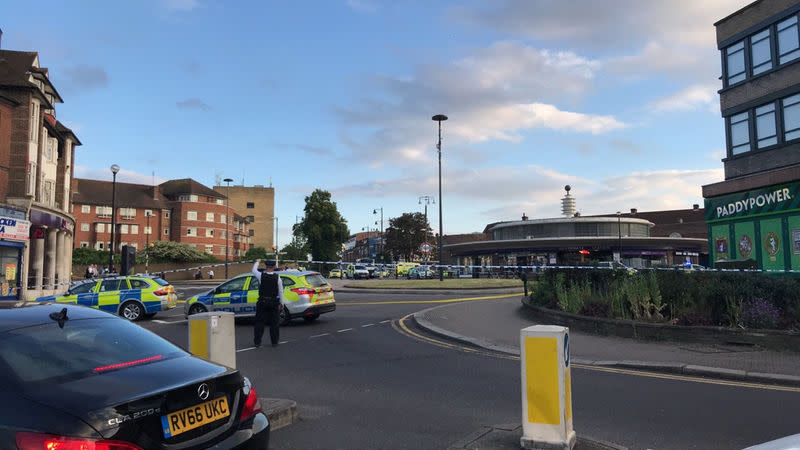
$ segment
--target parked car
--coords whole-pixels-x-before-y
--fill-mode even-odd
[[[350,279],[366,279],[370,278],[370,274],[365,265],[359,264],[350,264],[345,272],[345,276]]]
[[[20,308],[0,307],[0,376],[4,384],[3,401],[0,407],[0,449],[82,449],[97,448],[123,450],[162,448],[268,448],[270,425],[252,383],[239,371],[195,357],[148,330],[108,313],[81,306],[42,303]]]
[[[161,278],[147,275],[138,275],[134,276],[118,276],[86,280],[73,285],[63,295],[38,297],[35,301],[40,301],[83,305],[120,315],[132,321],[153,317],[157,312],[174,308],[177,304],[177,297],[174,287]]]
[[[308,322],[316,320],[321,314],[332,312],[336,309],[333,289],[317,271],[275,271],[280,276],[284,288],[283,292],[284,296],[281,309],[281,324],[288,324],[292,319],[301,317]],[[238,275],[211,289],[186,300],[184,310],[186,316],[209,311],[233,311],[236,317],[255,317],[260,281],[249,272]]]
[[[412,279],[425,279],[432,278],[436,275],[430,266],[415,266],[410,269],[407,274],[407,278]]]
[[[339,278],[339,279],[343,278],[343,274],[341,269],[339,268],[333,268],[335,269],[331,269],[329,273],[328,278]]]

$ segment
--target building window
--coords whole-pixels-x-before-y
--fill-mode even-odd
[[[197,236],[197,228],[195,227],[187,227],[187,236]]]
[[[800,57],[800,41],[798,38],[798,23],[797,16],[794,16],[782,22],[778,23],[777,28],[777,36],[779,65]]]
[[[170,218],[170,212],[168,211],[164,211],[164,217],[166,218]]]
[[[148,235],[152,234],[152,228],[148,226],[145,226],[144,229],[144,234]]]
[[[751,50],[752,72],[754,76],[772,68],[772,61],[770,41],[770,30],[768,29],[751,37]]]
[[[132,248],[136,249],[138,248],[138,244],[134,242],[132,243],[130,243],[129,246],[134,247]]]
[[[731,117],[730,120],[730,129],[731,151],[732,155],[736,155],[750,150],[749,116],[748,115],[748,111]]]
[[[746,75],[745,68],[744,41],[739,42],[726,48],[727,72],[727,77],[728,85],[732,85],[745,79]]]
[[[762,148],[777,144],[777,136],[776,123],[775,106],[774,102],[769,104],[755,109],[756,119],[756,129],[757,147]]]
[[[220,217],[220,222],[222,223],[226,223],[227,215],[225,214],[221,214]]]
[[[104,248],[104,243],[102,242],[97,242],[95,245],[95,249],[98,250],[103,250]]]
[[[196,202],[198,201],[198,197],[199,196],[195,195],[183,194],[185,195],[180,195],[178,198],[179,201],[183,201]]]
[[[197,211],[187,211],[187,220],[197,220]]]
[[[26,174],[26,185],[27,189],[26,190],[26,194],[31,196],[35,195],[36,179],[36,162],[30,162],[28,166],[28,170]]]
[[[139,232],[139,225],[137,224],[131,224],[130,227],[130,234],[138,234]]]
[[[254,230],[249,230],[249,236],[254,236]]]
[[[120,208],[120,213],[123,219],[134,219],[136,215],[136,209],[134,208]]]
[[[254,202],[248,202],[246,203],[246,207],[247,209],[251,209],[255,208]]]
[[[83,248],[87,248],[89,247],[89,243],[84,241],[83,240],[80,244],[80,247]]]
[[[168,228],[164,228],[164,234],[165,236],[169,235],[169,230]]]
[[[145,217],[153,217],[154,215],[152,210],[150,209],[145,209],[144,212]]]
[[[251,216],[247,216],[247,220],[251,223],[255,222],[254,221],[254,216],[250,215]]]
[[[90,231],[90,224],[88,223],[82,223],[81,226],[81,231]]]
[[[101,223],[98,223],[97,222],[95,231],[98,233],[104,233],[105,231],[105,224]]]
[[[214,220],[214,213],[212,212],[207,212],[206,215],[206,221],[209,222],[213,222]]]
[[[89,213],[91,212],[91,208],[90,205],[82,205],[81,208],[81,212],[84,213]]]
[[[782,99],[783,126],[784,138],[786,142],[794,139],[800,138],[800,94]]]
[[[96,213],[98,217],[111,217],[112,213],[112,208],[108,206],[96,206]]]
[[[121,224],[120,227],[120,234],[128,234],[129,230],[129,228],[128,224]]]
[[[213,254],[213,245],[205,245],[205,252],[209,254]]]
[[[30,138],[31,142],[38,143],[39,123],[39,104],[35,102],[32,102],[31,107],[31,130]]]
[[[206,237],[214,237],[214,230],[209,228],[207,229],[206,230]]]
[[[45,181],[43,184],[42,201],[45,205],[52,206],[53,202],[53,198],[54,182],[52,181]]]
[[[217,205],[223,205],[224,203],[222,199],[217,199],[216,202]]]
[[[45,159],[49,162],[53,162],[53,141],[56,139],[48,138],[47,137],[44,151],[44,155]]]

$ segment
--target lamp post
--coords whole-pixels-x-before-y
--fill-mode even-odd
[[[111,235],[109,250],[110,248],[109,259],[109,263],[108,268],[109,272],[113,272],[113,258],[115,246],[115,238],[114,233],[116,224],[115,215],[115,190],[116,176],[120,169],[119,165],[113,164],[110,168],[113,174],[112,181],[112,206],[111,229]]]
[[[272,217],[269,219],[274,220],[275,224],[274,226],[275,232],[274,243],[273,245],[275,253],[276,269],[277,270],[279,262],[278,231],[278,217]]]
[[[225,278],[228,279],[229,249],[229,233],[230,211],[229,205],[230,197],[230,183],[234,180],[230,178],[225,178],[223,181],[227,184],[226,195],[226,222],[225,245]]]
[[[149,272],[149,256],[150,246],[149,237],[151,231],[149,221],[152,213],[148,211],[145,212],[146,222],[146,226],[147,230],[146,237],[145,258],[146,258],[145,264],[146,268],[146,274],[150,273]]]
[[[618,251],[619,253],[618,262],[622,263],[622,251],[621,230],[621,212],[617,210],[618,224]]]
[[[425,206],[424,209],[424,213],[426,221],[427,223],[427,208],[428,204],[436,204],[435,199],[435,197],[426,195],[418,197],[418,204],[423,204],[423,201]]]
[[[380,223],[379,248],[378,253],[380,257],[382,257],[383,249],[382,250],[383,240],[383,208],[381,207],[379,208],[373,209],[373,215],[376,215],[380,210]],[[377,226],[377,221],[376,224]]]
[[[438,122],[438,141],[437,145],[438,155],[438,176],[439,198],[439,232],[438,241],[439,277],[440,281],[443,281],[442,252],[442,241],[443,237],[442,222],[442,191],[441,168],[441,122],[449,119],[445,114],[437,114],[432,117],[433,120]]]

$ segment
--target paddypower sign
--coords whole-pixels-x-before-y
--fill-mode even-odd
[[[717,197],[705,199],[705,218],[706,222],[757,215],[800,210],[800,183],[791,183]]]
[[[0,239],[29,240],[30,221],[12,218],[0,216]]]

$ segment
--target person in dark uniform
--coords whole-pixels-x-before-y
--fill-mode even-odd
[[[280,308],[282,304],[283,290],[282,282],[279,275],[274,273],[276,265],[275,261],[265,261],[266,270],[259,270],[260,259],[257,259],[253,265],[252,272],[260,281],[258,301],[256,307],[256,314],[254,324],[254,344],[257,348],[261,346],[265,325],[269,324],[270,332],[270,339],[273,346],[277,346],[279,342]]]

